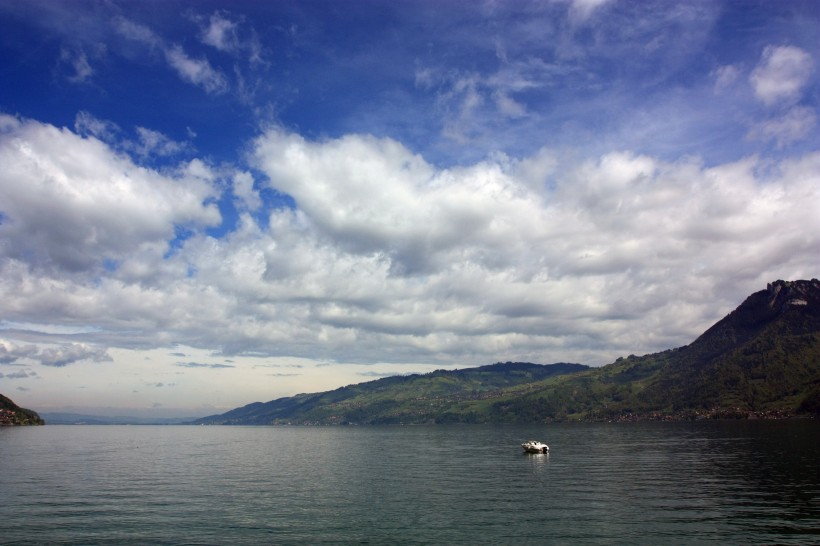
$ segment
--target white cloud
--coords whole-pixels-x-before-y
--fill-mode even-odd
[[[177,45],[173,45],[165,49],[165,55],[168,62],[177,72],[182,79],[194,84],[202,87],[209,93],[220,94],[226,92],[229,87],[226,77],[220,72],[214,69],[210,64],[207,59],[194,59],[187,55],[183,49]]]
[[[93,75],[94,71],[89,62],[87,56],[83,50],[72,50],[65,48],[61,48],[60,61],[70,66],[73,72],[68,77],[69,81],[76,83],[85,82]]]
[[[782,148],[791,143],[805,138],[816,125],[817,117],[813,108],[796,106],[791,108],[782,115],[778,117],[764,121],[753,126],[749,134],[751,138],[767,141],[774,140],[778,148]]]
[[[97,118],[87,111],[80,111],[75,118],[74,128],[77,133],[83,136],[92,136],[104,142],[113,148],[135,154],[143,159],[150,156],[157,157],[171,157],[194,149],[189,141],[176,141],[158,131],[142,127],[135,127],[136,139],[124,138],[121,128],[111,121]]]
[[[192,147],[186,142],[182,142],[176,141],[157,131],[137,126],[136,130],[138,138],[137,142],[133,144],[133,149],[139,156],[146,157],[151,155],[163,157],[173,156],[190,149]]]
[[[209,23],[207,27],[203,29],[202,38],[203,43],[210,45],[221,51],[230,52],[237,51],[240,47],[237,33],[238,29],[238,24],[219,13],[215,13],[209,17]]]
[[[12,342],[6,340],[0,339],[0,364],[14,364],[23,359],[29,359],[38,353],[38,348],[34,345],[18,345]]]
[[[552,353],[576,335],[587,348],[621,337],[625,346],[647,343],[659,348],[670,341],[665,334],[638,324],[668,323],[693,335],[706,326],[698,314],[715,307],[715,298],[733,299],[719,292],[728,278],[760,287],[769,276],[811,275],[811,263],[803,230],[784,230],[796,218],[817,225],[810,212],[818,202],[818,193],[806,179],[789,188],[785,180],[757,180],[754,160],[708,170],[693,161],[669,164],[627,153],[611,154],[561,173],[553,194],[532,193],[533,184],[499,164],[485,163],[462,169],[437,170],[393,141],[353,137],[319,143],[273,131],[257,141],[258,164],[277,188],[293,195],[304,218],[289,213],[287,223],[271,222],[275,244],[239,259],[237,270],[253,276],[241,284],[277,299],[278,293],[308,304],[290,317],[307,316],[328,328],[327,342],[378,347],[430,355],[527,351],[539,346]],[[303,230],[291,247],[280,229]],[[539,172],[526,162],[527,178]],[[696,292],[710,285],[703,296]]]
[[[94,347],[84,344],[72,344],[43,349],[37,357],[41,364],[45,366],[62,367],[81,361],[88,360],[95,362],[109,362],[113,360],[104,348]]]
[[[526,104],[516,99],[516,95],[543,86],[553,68],[536,59],[529,58],[523,61],[510,62],[503,58],[499,69],[489,74],[440,72],[428,67],[416,69],[415,83],[420,89],[436,91],[436,104],[443,117],[443,135],[462,144],[484,135],[497,124],[497,119],[521,119],[529,114]]]
[[[749,80],[752,85],[757,97],[767,105],[773,105],[781,102],[794,101],[799,99],[805,86],[809,80],[814,64],[810,55],[798,47],[790,46],[767,46],[763,51],[760,62],[751,74]]]
[[[217,240],[197,229],[172,255],[165,255],[175,222],[198,219],[200,227],[215,219],[202,204],[218,175],[202,161],[192,161],[172,177],[137,168],[99,143],[39,123],[0,121],[6,128],[0,151],[15,178],[0,178],[6,218],[0,228],[6,252],[0,264],[0,312],[9,321],[97,326],[74,336],[93,347],[169,347],[177,343],[233,354],[276,355],[345,362],[403,362],[466,365],[505,360],[608,362],[622,354],[645,352],[686,344],[748,295],[773,279],[815,277],[820,198],[820,153],[774,164],[754,159],[707,168],[694,159],[669,162],[629,152],[614,152],[577,164],[548,148],[520,161],[503,156],[449,170],[435,167],[394,140],[354,135],[316,142],[279,129],[264,133],[252,145],[254,167],[266,175],[271,186],[294,197],[298,209],[275,209],[262,226],[241,210],[260,206],[250,173],[236,172],[233,194],[241,204],[238,229]],[[107,256],[119,261],[116,270],[43,267],[43,257],[21,250],[56,247],[58,241],[92,264]],[[120,200],[129,204],[111,213],[127,221],[111,224],[93,214],[72,188],[104,211]],[[52,205],[44,180],[62,180],[60,206]],[[101,181],[62,157],[65,150],[93,166]],[[130,185],[135,191],[118,197],[111,180]],[[29,163],[20,145],[39,152],[40,163]],[[167,185],[186,189],[166,202]],[[59,233],[44,219],[65,218]],[[219,363],[196,356],[184,362]],[[17,221],[32,227],[9,232]]]
[[[114,29],[122,36],[130,40],[144,44],[152,48],[160,48],[164,47],[163,40],[148,27],[127,19],[123,17],[115,18],[114,25]]]
[[[228,81],[224,74],[213,68],[206,58],[195,59],[188,55],[179,44],[169,44],[148,27],[122,17],[115,20],[115,29],[119,34],[127,39],[147,46],[153,50],[160,50],[163,54],[166,61],[184,81],[202,87],[207,93],[218,94],[225,93],[229,87]]]
[[[262,205],[262,201],[260,195],[254,188],[254,181],[252,175],[247,172],[236,172],[233,177],[233,191],[234,195],[240,204],[240,208],[246,209],[253,212],[257,211]]]
[[[7,340],[0,339],[0,364],[17,364],[24,362],[34,361],[46,366],[61,367],[80,361],[87,360],[97,362],[109,362],[113,360],[104,348],[92,346],[82,343],[51,345],[41,348],[33,344],[19,345]],[[24,378],[37,376],[36,372],[28,371],[15,375],[6,373],[6,377]]]
[[[215,12],[204,22],[202,18],[194,17],[201,25],[201,33],[200,37],[202,42],[224,53],[239,57],[243,54],[247,55],[247,60],[252,66],[263,62],[263,49],[257,34],[254,29],[243,24],[245,19],[232,20],[227,12]]]
[[[22,260],[32,266],[69,271],[99,271],[106,261],[123,263],[150,255],[161,257],[174,235],[175,225],[216,225],[221,219],[215,206],[203,204],[217,193],[209,182],[190,172],[190,164],[174,178],[134,165],[129,159],[113,152],[107,145],[92,137],[83,138],[67,130],[28,120],[12,124],[0,134],[0,161],[4,166],[0,176],[0,212],[4,220],[0,226],[0,255],[5,259]]]
[[[77,133],[84,136],[93,136],[103,141],[108,142],[114,141],[120,132],[120,128],[114,123],[110,121],[97,118],[87,111],[81,111],[76,115],[74,127]]]
[[[314,226],[350,251],[362,254],[380,253],[389,259],[393,273],[415,274],[437,269],[452,249],[459,248],[463,258],[484,262],[488,249],[472,248],[472,241],[485,242],[504,251],[511,250],[509,240],[531,221],[536,222],[540,214],[530,197],[495,164],[481,164],[468,168],[438,171],[395,141],[353,136],[324,143],[309,142],[296,135],[273,131],[257,141],[257,161],[277,189],[294,197],[300,210],[306,213]]]

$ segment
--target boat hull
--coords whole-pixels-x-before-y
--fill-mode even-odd
[[[536,441],[528,441],[520,445],[526,453],[539,454],[545,454],[549,452],[549,445]]]

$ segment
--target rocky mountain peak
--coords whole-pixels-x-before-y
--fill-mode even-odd
[[[768,284],[767,287],[768,307],[774,311],[778,312],[782,312],[792,307],[806,307],[807,310],[817,311],[820,304],[820,280],[816,279],[804,280],[790,281],[778,280]]]

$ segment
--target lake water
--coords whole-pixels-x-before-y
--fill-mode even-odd
[[[0,428],[0,544],[189,544],[456,543],[509,544],[530,539],[541,544],[749,544],[820,543],[820,423],[815,421],[555,424],[539,426],[299,427],[76,426]],[[533,437],[551,444],[550,455],[524,455],[518,444]]]

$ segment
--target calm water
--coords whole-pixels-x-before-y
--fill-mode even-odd
[[[57,426],[0,428],[0,543],[109,544],[474,543],[510,544],[528,538],[544,544],[820,543],[820,422],[771,422],[567,424],[537,426],[340,427],[326,428],[94,426]],[[545,440],[553,449],[549,456],[523,454],[517,445],[529,438]]]

